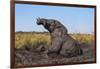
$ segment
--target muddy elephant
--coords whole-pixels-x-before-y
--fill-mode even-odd
[[[52,19],[38,18],[37,21],[38,26],[39,25],[43,25],[45,29],[46,29],[50,32],[51,38],[51,45],[49,49],[48,50],[47,55],[50,57],[57,57],[59,55],[66,57],[70,57],[77,56],[82,54],[82,51],[78,42],[74,39],[68,34],[68,30],[66,28],[63,24],[60,24],[62,23],[57,20]]]

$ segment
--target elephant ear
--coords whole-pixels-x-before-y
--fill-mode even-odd
[[[53,21],[53,23],[51,23],[51,25],[54,29],[56,25]]]
[[[50,29],[52,32],[55,28],[56,24],[53,22],[51,23],[50,24]]]
[[[47,20],[45,19],[42,20],[44,26],[46,26]]]

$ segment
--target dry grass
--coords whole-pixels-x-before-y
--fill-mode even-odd
[[[36,46],[39,44],[43,43],[44,44],[47,46],[50,46],[51,41],[50,36],[50,34],[48,33],[42,33],[28,32],[27,33],[25,32],[21,33],[16,33],[15,38],[15,47],[18,48],[23,47],[21,46],[26,46],[26,45],[35,47]],[[82,34],[76,33],[78,34],[71,34],[72,37],[76,40],[80,42],[87,43],[91,43],[94,39],[92,33],[91,35],[89,34]]]
[[[15,47],[18,48],[19,48],[23,46],[27,46],[26,45],[35,47],[36,46],[39,44],[42,44],[40,43],[47,45],[45,46],[50,46],[51,41],[49,33],[44,33],[46,34],[40,33],[16,33],[15,38]]]

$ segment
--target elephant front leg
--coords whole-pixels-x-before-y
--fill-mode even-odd
[[[52,40],[52,44],[50,48],[48,50],[47,56],[48,54],[48,56],[53,58],[58,56],[59,53],[61,48],[61,42],[62,44],[61,38],[57,37],[59,38],[56,38]]]

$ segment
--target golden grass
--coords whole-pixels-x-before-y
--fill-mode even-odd
[[[75,33],[77,34],[73,34],[72,37],[76,40],[80,42],[87,43],[92,43],[90,42],[94,41],[94,35],[92,34],[85,34]]]
[[[45,34],[39,33],[40,34],[34,33],[16,33],[15,38],[15,47],[18,48],[22,46],[28,45],[29,46],[34,46],[32,47],[36,46],[41,43],[46,44],[48,46],[50,46],[51,41],[50,36],[49,34]]]
[[[28,33],[22,32],[24,33],[16,33],[15,36],[15,47],[18,48],[22,47],[23,46],[27,46],[25,45],[29,46],[33,46],[33,47],[37,46],[41,43],[45,44],[46,46],[50,46],[51,44],[50,34],[48,33],[38,33],[32,32],[34,33],[30,32]],[[94,40],[93,35],[87,34],[71,34],[72,37],[77,40],[81,42],[89,43]]]

